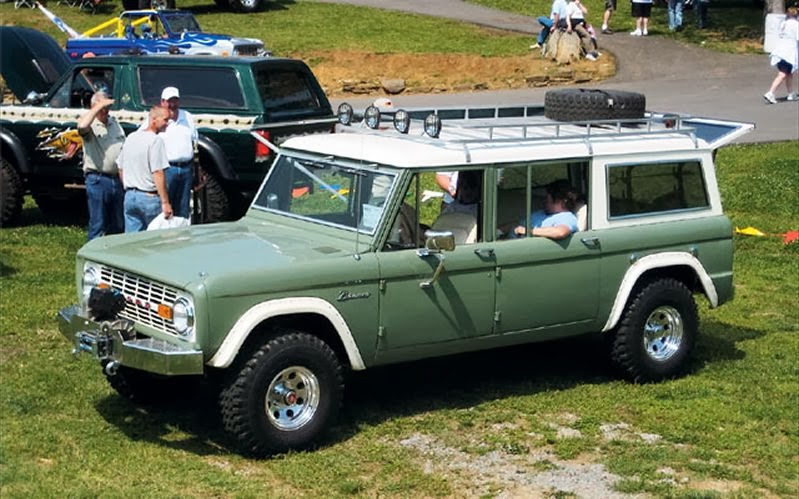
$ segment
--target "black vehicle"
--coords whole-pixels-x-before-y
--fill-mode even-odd
[[[330,104],[316,78],[303,61],[268,57],[175,56],[120,56],[87,58],[73,62],[48,92],[30,97],[46,83],[29,75],[17,74],[27,60],[40,65],[46,58],[29,50],[7,51],[4,44],[2,70],[5,81],[22,104],[4,105],[0,109],[0,225],[12,225],[19,216],[23,194],[31,193],[42,211],[60,213],[69,208],[86,206],[79,149],[81,144],[75,126],[78,118],[88,108],[91,95],[97,90],[103,90],[116,100],[111,111],[128,133],[141,125],[150,107],[160,102],[160,91],[167,86],[177,86],[181,93],[181,107],[192,113],[199,133],[199,155],[197,219],[204,222],[234,219],[242,215],[273,160],[273,153],[249,133],[256,126],[260,135],[277,145],[290,136],[332,131],[335,120]],[[3,41],[16,31],[25,28],[1,27]]]

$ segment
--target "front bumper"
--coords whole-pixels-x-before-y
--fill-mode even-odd
[[[153,338],[136,338],[132,322],[124,319],[110,321],[96,322],[81,316],[79,306],[73,305],[60,310],[57,316],[59,331],[74,344],[73,354],[86,353],[101,361],[108,361],[114,366],[124,366],[163,375],[190,375],[203,373],[203,352]]]

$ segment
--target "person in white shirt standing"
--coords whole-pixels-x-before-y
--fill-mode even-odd
[[[166,129],[161,135],[166,146],[166,150],[169,166],[166,170],[166,180],[169,197],[173,207],[175,216],[190,218],[190,202],[193,185],[193,170],[198,134],[191,114],[180,108],[180,94],[178,88],[170,86],[163,89],[161,96],[161,104],[169,113],[169,119]]]
[[[632,12],[632,17],[636,18],[636,29],[629,34],[633,36],[648,36],[648,25],[652,7],[652,0],[632,0],[631,8]]]

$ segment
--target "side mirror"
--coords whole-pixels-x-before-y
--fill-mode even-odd
[[[417,250],[417,254],[421,257],[425,257],[434,254],[439,258],[439,262],[431,279],[427,281],[423,281],[419,284],[421,289],[429,289],[440,276],[444,269],[444,263],[445,257],[441,251],[451,251],[455,249],[455,241],[453,233],[449,231],[436,231],[428,230],[424,232],[425,240],[425,248]]]
[[[449,231],[436,231],[428,230],[424,232],[425,240],[425,246],[428,250],[437,251],[453,251],[455,248],[455,241],[453,233]]]

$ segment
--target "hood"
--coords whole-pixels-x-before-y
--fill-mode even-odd
[[[353,254],[354,243],[343,238],[321,237],[316,241],[310,240],[307,231],[266,222],[250,223],[240,221],[195,226],[179,229],[150,231],[132,234],[123,234],[98,238],[86,244],[79,252],[80,257],[99,263],[108,265],[180,288],[184,288],[201,279],[212,279],[222,276],[250,276],[267,270],[284,271],[294,266],[325,258],[338,258]]]
[[[19,101],[24,101],[30,92],[46,93],[60,77],[64,73],[70,68],[71,64],[70,60],[63,49],[53,38],[46,34],[31,28],[15,26],[1,26],[0,31],[0,72],[7,86]]]

